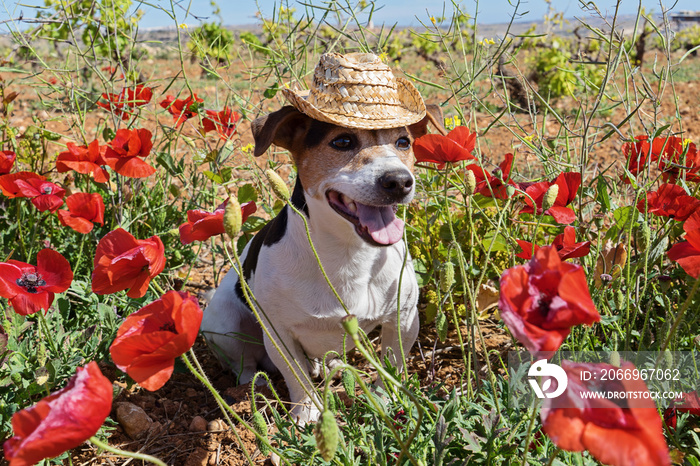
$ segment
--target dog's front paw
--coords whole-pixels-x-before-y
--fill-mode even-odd
[[[314,404],[308,397],[301,402],[295,405],[290,412],[292,419],[298,426],[302,427],[309,423],[315,423],[320,417],[321,413],[315,402]]]

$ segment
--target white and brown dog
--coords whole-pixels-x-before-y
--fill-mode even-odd
[[[439,125],[439,109],[431,106],[428,111],[413,84],[392,75],[391,70],[372,54],[322,55],[309,94],[286,90],[284,95],[293,104],[252,122],[256,156],[263,155],[272,143],[289,151],[299,172],[290,202],[306,216],[313,242],[328,277],[350,312],[357,316],[361,328],[367,332],[381,325],[382,355],[391,357],[400,368],[399,330],[404,350],[408,351],[417,338],[419,327],[417,310],[418,288],[412,263],[403,239],[404,222],[396,217],[397,206],[411,201],[414,191],[412,140],[426,133],[428,121]],[[308,242],[303,220],[286,205],[247,245],[242,255],[243,273],[261,309],[265,325],[289,360],[295,361],[308,373],[296,378],[261,327],[244,300],[237,270],[230,271],[224,278],[203,315],[202,330],[208,342],[223,364],[238,374],[240,383],[247,383],[258,369],[269,370],[277,368],[284,376],[294,408],[291,413],[299,423],[316,420],[319,407],[306,395],[313,392],[306,377],[313,368],[313,360],[343,349],[344,332],[340,320],[347,314],[325,281]]]

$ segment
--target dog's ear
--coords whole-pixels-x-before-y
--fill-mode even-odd
[[[420,121],[412,125],[408,126],[408,129],[414,139],[416,139],[428,133],[428,124],[432,123],[435,128],[443,135],[447,133],[447,131],[443,125],[443,114],[441,109],[438,105],[430,104],[426,106],[426,116]]]
[[[291,106],[285,106],[279,110],[254,120],[251,126],[255,143],[254,156],[257,157],[265,153],[271,144],[290,150],[292,145],[296,138],[299,131],[303,131],[303,123],[309,118]]]

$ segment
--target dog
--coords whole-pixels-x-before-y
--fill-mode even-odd
[[[417,303],[419,291],[409,252],[403,242],[404,223],[396,215],[398,205],[411,202],[415,191],[413,140],[427,133],[428,122],[441,126],[442,116],[437,106],[426,106],[411,83],[396,77],[372,54],[325,54],[317,66],[311,91],[306,93],[285,89],[290,105],[253,121],[254,156],[263,155],[272,144],[288,150],[297,169],[296,183],[289,201],[307,219],[311,238],[327,276],[351,314],[356,315],[361,329],[368,332],[381,325],[382,355],[402,369],[400,340],[406,353],[415,342],[419,329]],[[239,374],[239,383],[248,383],[259,369],[267,371],[279,370],[288,386],[293,418],[300,424],[315,421],[321,412],[308,375],[314,369],[314,360],[322,360],[329,352],[342,353],[345,334],[340,320],[347,314],[325,280],[308,241],[303,219],[287,206],[249,241],[242,254],[242,272],[259,306],[261,318],[271,334],[265,334],[245,300],[237,269],[227,272],[204,313],[202,330],[208,343],[225,366]],[[373,82],[391,83],[387,89],[360,89],[358,77]],[[274,344],[300,369],[296,376]],[[356,97],[350,107],[343,105],[348,95]],[[353,348],[349,338],[346,350]]]

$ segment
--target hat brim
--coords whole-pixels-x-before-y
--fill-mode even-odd
[[[308,101],[308,91],[302,92],[286,89],[282,90],[283,94],[292,106],[301,112],[314,119],[344,127],[360,129],[378,129],[397,128],[414,124],[419,122],[426,116],[426,110],[424,102],[419,92],[413,84],[404,78],[396,77],[397,91],[400,105],[391,105],[372,103],[351,105],[355,111],[351,112],[344,108],[342,102],[338,102],[337,112],[332,112],[326,109],[321,110]]]

